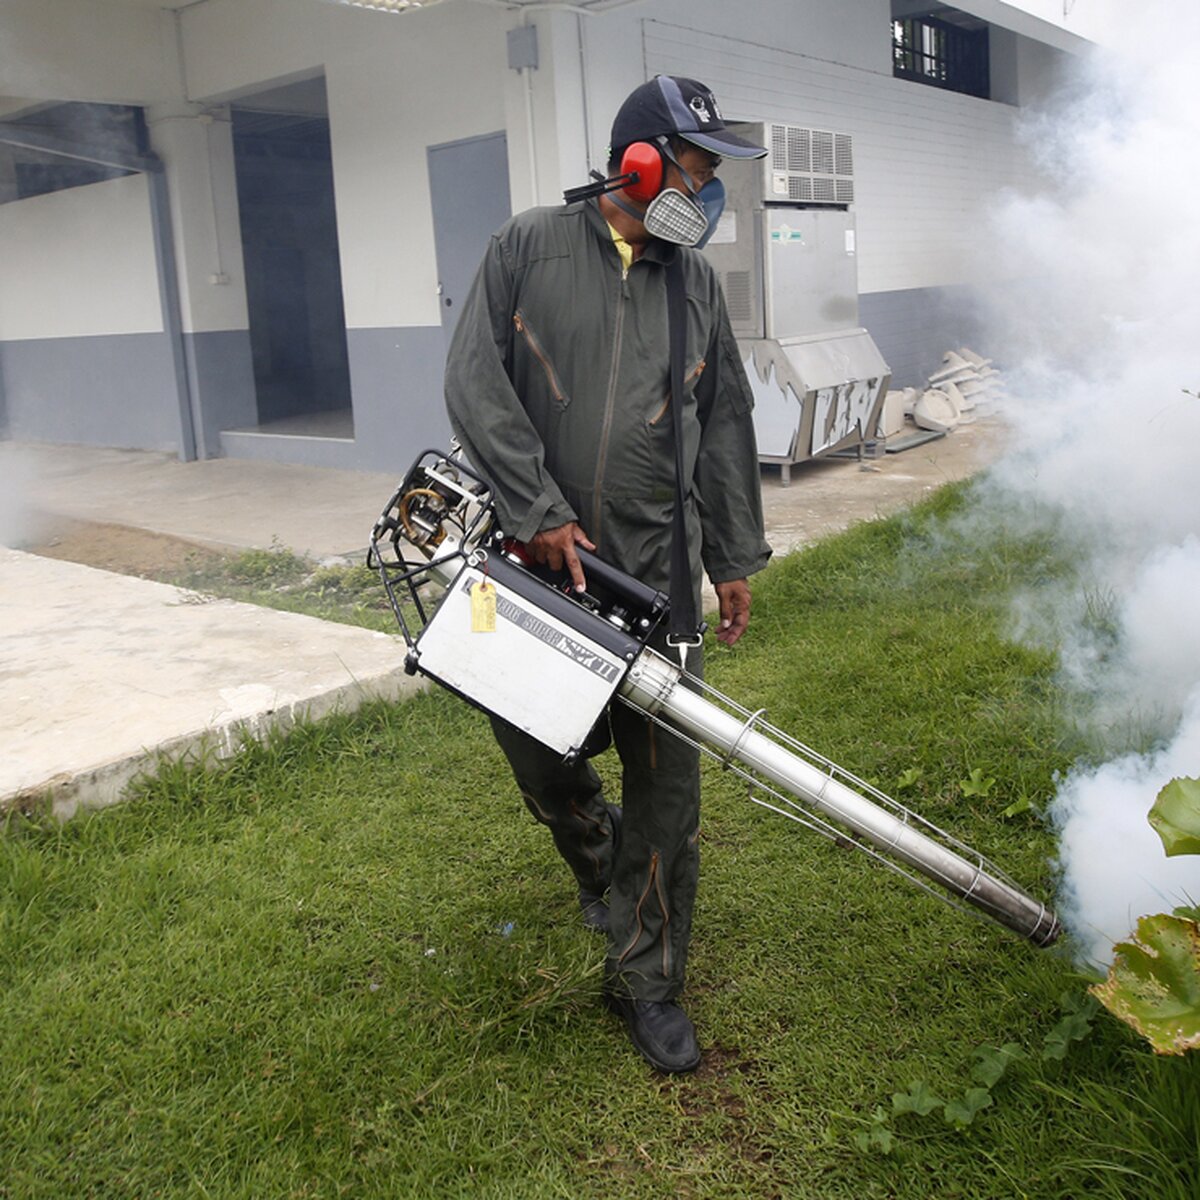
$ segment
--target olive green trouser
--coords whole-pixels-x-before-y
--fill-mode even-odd
[[[641,1000],[672,1000],[683,987],[699,863],[699,751],[624,704],[615,701],[608,714],[613,740],[622,764],[622,824],[619,848],[614,852],[611,821],[597,772],[585,758],[567,765],[558,754],[496,717],[491,723],[531,815],[550,830],[556,846],[582,889],[599,895],[609,888],[610,923],[606,970],[609,985]],[[687,669],[702,676],[702,650],[690,650]]]

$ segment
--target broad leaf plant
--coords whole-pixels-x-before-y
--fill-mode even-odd
[[[1131,940],[1116,944],[1114,960],[1106,980],[1090,990],[1112,1013],[1144,1036],[1159,1055],[1181,1055],[1200,1046],[1200,923],[1195,919],[1200,910],[1193,908],[1142,917]],[[1165,855],[1200,854],[1200,779],[1176,778],[1160,791],[1147,819],[1162,839]]]

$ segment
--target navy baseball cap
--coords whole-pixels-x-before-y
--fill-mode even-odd
[[[767,156],[768,150],[728,131],[712,91],[704,84],[692,79],[666,75],[659,75],[632,92],[621,105],[613,122],[610,145],[613,150],[622,149],[635,142],[649,140],[662,135],[675,135],[715,154],[730,158],[753,159]]]

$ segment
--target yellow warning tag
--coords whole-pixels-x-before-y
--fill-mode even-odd
[[[471,612],[471,631],[476,633],[481,632],[496,632],[496,588],[486,579],[482,579],[470,588]]]

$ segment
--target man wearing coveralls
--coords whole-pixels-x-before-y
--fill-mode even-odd
[[[652,205],[621,188],[560,207],[534,209],[516,216],[494,235],[457,324],[446,371],[446,400],[453,428],[469,457],[491,482],[501,526],[542,561],[584,583],[577,544],[656,589],[668,591],[675,467],[665,264],[681,255],[686,292],[686,352],[682,415],[687,545],[697,612],[704,568],[716,588],[720,611],[717,639],[732,646],[746,629],[751,604],[747,576],[763,568],[771,552],[764,539],[752,400],[717,277],[702,254],[658,237]],[[661,1072],[689,1071],[701,1061],[694,1028],[679,1006],[698,874],[699,752],[618,702],[609,710],[609,726],[623,767],[622,808],[606,804],[598,776],[585,757],[567,766],[558,755],[497,718],[492,723],[529,810],[548,829],[577,882],[586,925],[607,931],[605,1002],[624,1019],[636,1049]],[[724,156],[755,159],[767,153],[727,131],[711,91],[695,80],[660,76],[635,90],[620,107],[612,128],[610,173],[620,169],[627,146],[654,147],[661,153],[662,193],[673,188],[692,204]],[[702,650],[687,652],[687,670],[702,674]]]

